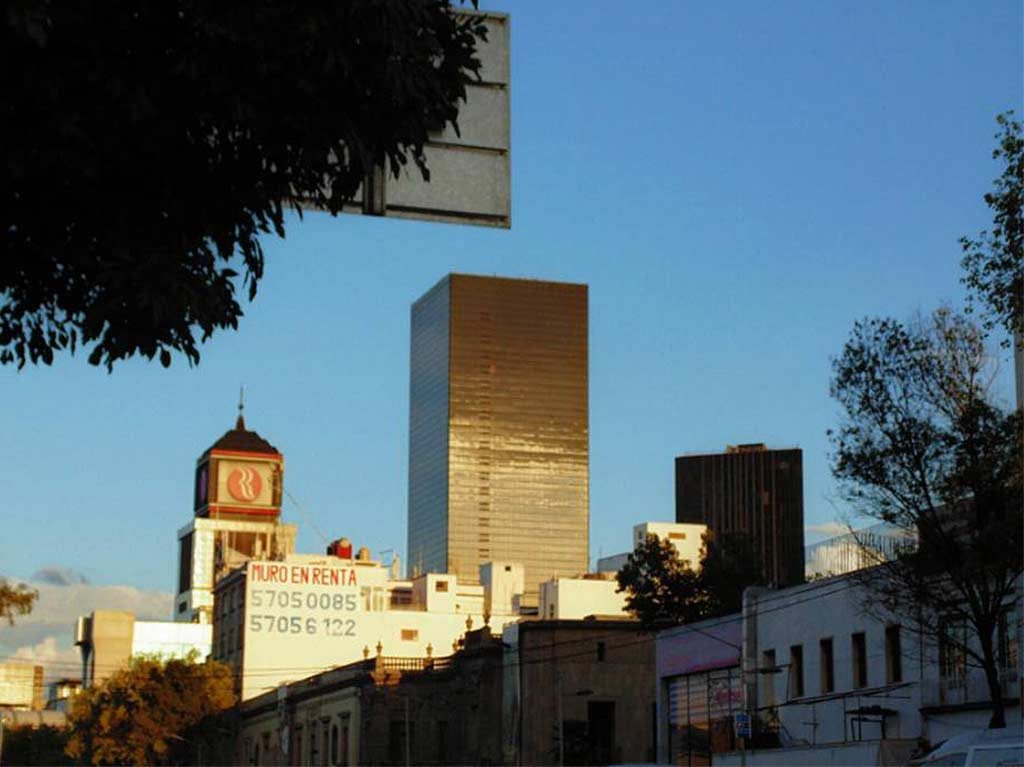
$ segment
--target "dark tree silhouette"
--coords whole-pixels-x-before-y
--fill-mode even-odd
[[[952,641],[944,626],[966,626],[966,638],[955,649],[984,671],[991,699],[991,727],[1006,726],[999,667],[997,632],[1013,602],[1022,567],[1020,414],[999,407],[990,389],[994,376],[982,329],[945,308],[910,328],[892,319],[869,319],[857,323],[840,357],[833,362],[832,394],[842,407],[842,422],[830,435],[834,450],[833,470],[845,499],[856,513],[885,522],[917,537],[917,547],[901,547],[892,559],[876,556],[877,567],[860,571],[860,580],[871,592],[864,609],[885,620],[899,622],[939,643]]]
[[[617,574],[618,592],[627,592],[626,607],[647,629],[654,629],[716,617],[740,611],[742,607],[742,594],[745,587],[764,583],[760,560],[748,537],[739,533],[713,535],[705,533],[699,570],[693,569],[682,561],[674,544],[650,533],[644,543],[629,555],[627,562]]]
[[[970,291],[972,299],[980,299],[984,307],[983,314],[986,329],[1000,324],[1010,335],[1018,334],[1017,344],[1021,343],[1019,336],[1024,320],[1024,140],[1021,123],[1013,119],[1013,112],[1007,112],[996,117],[1000,130],[992,157],[1003,164],[1003,173],[993,182],[993,191],[984,195],[984,200],[993,213],[992,231],[982,231],[976,239],[962,237],[964,282]]]
[[[114,0],[102,6],[80,1],[11,0],[0,23],[0,67],[4,108],[0,112],[4,159],[0,167],[0,363],[51,363],[56,351],[88,346],[90,363],[107,365],[138,354],[169,366],[174,352],[182,352],[192,365],[200,360],[197,345],[219,328],[235,328],[242,313],[235,290],[244,287],[252,300],[265,267],[260,234],[284,235],[284,210],[299,203],[335,214],[352,198],[368,172],[381,165],[394,173],[410,161],[427,177],[423,148],[429,132],[456,120],[467,80],[480,72],[475,43],[485,35],[480,16],[456,13],[447,0],[349,0],[327,3],[275,1]]]

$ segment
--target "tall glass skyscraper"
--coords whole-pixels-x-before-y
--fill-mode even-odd
[[[408,552],[410,575],[431,571],[456,573],[462,583],[479,583],[479,566],[487,561],[523,563],[528,597],[533,597],[544,579],[587,572],[589,557],[589,460],[587,287],[583,285],[449,274],[412,305]]]

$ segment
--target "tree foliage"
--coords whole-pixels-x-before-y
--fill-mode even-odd
[[[974,299],[979,299],[983,303],[986,329],[1000,324],[1011,335],[1021,332],[1024,319],[1024,211],[1024,140],[1021,123],[1014,119],[1011,111],[996,117],[1001,131],[996,135],[997,145],[991,156],[1004,165],[1002,175],[994,181],[993,191],[984,195],[985,202],[993,212],[993,226],[991,231],[982,231],[976,239],[962,238],[964,281]]]
[[[0,55],[4,108],[0,113],[4,157],[0,167],[0,363],[51,363],[56,351],[91,345],[89,363],[106,365],[139,354],[169,366],[173,352],[183,352],[191,365],[199,361],[198,344],[220,328],[236,328],[242,311],[235,294],[240,280],[252,300],[265,267],[261,234],[284,236],[284,210],[301,204],[338,214],[373,168],[385,167],[395,174],[410,162],[428,177],[423,150],[429,132],[456,121],[467,80],[480,72],[475,43],[486,34],[478,16],[456,15],[448,0],[348,0],[336,3],[115,0],[98,13],[92,3],[13,0],[0,23]]]
[[[706,533],[703,539],[700,567],[697,571],[680,558],[678,550],[670,540],[649,534],[644,542],[631,553],[622,569],[617,574],[618,592],[627,592],[626,601],[627,610],[636,616],[646,628],[653,629],[715,617],[739,611],[742,607],[742,594],[745,587],[762,583],[760,560],[748,537],[737,533],[714,536]]]
[[[2,754],[3,764],[25,766],[38,765],[52,767],[56,765],[71,765],[76,764],[65,753],[68,736],[68,730],[49,725],[31,726],[23,725],[4,730]]]
[[[5,579],[0,578],[0,617],[5,618],[9,625],[14,625],[14,616],[29,614],[39,595],[37,591],[22,583],[12,584]]]
[[[1020,414],[1003,408],[993,400],[992,385],[995,374],[982,329],[948,309],[943,309],[909,327],[892,319],[867,319],[856,323],[840,357],[833,361],[832,394],[842,407],[842,422],[830,435],[834,452],[832,469],[842,494],[856,513],[888,523],[918,538],[917,547],[900,549],[892,560],[878,559],[878,566],[863,577],[872,590],[870,609],[902,622],[917,614],[919,629],[932,634],[947,621],[969,625],[973,639],[961,648],[986,673],[993,710],[993,727],[1004,720],[994,635],[1022,571]]]
[[[70,737],[67,747],[68,756],[94,765],[115,764],[153,765],[194,763],[204,745],[206,751],[232,736],[219,714],[234,705],[236,699],[230,667],[218,662],[195,663],[194,657],[164,661],[144,657],[134,659],[128,668],[118,672],[101,684],[82,691],[74,698],[69,714]]]

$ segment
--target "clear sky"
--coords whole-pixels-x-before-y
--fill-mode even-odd
[[[634,522],[674,518],[673,456],[754,441],[804,449],[806,524],[819,527],[838,517],[825,434],[837,415],[828,395],[829,366],[857,317],[883,313],[903,319],[944,302],[962,303],[957,239],[991,224],[982,197],[1000,170],[990,158],[997,112],[1022,109],[1021,2],[660,2],[632,6],[618,2],[506,2],[483,7],[512,13],[512,225],[511,231],[319,214],[289,222],[285,241],[267,237],[267,274],[238,331],[221,333],[203,348],[199,367],[133,361],[108,374],[77,356],[41,368],[0,368],[0,474],[4,479],[0,574],[52,584],[22,634],[0,626],[0,656],[54,637],[63,646],[71,639],[68,616],[143,589],[159,614],[176,577],[176,530],[189,521],[194,460],[233,423],[239,384],[247,387],[246,421],[286,455],[285,486],[303,508],[286,503],[284,517],[299,524],[299,550],[320,551],[324,539],[343,535],[376,551],[406,548],[409,309],[415,299],[449,271],[584,282],[590,286],[591,557],[626,550]],[[52,609],[63,582],[89,596],[63,600],[59,616]]]

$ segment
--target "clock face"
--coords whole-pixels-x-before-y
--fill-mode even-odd
[[[263,482],[259,472],[255,469],[250,467],[238,467],[231,470],[227,480],[227,488],[230,495],[237,501],[251,503],[260,497],[263,486]]]

